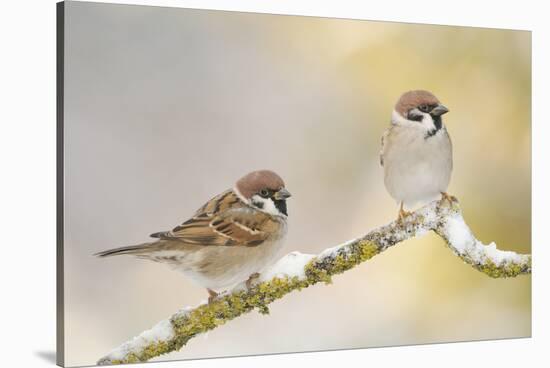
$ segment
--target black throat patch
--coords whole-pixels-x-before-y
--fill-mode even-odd
[[[278,200],[272,199],[274,203],[276,208],[282,213],[286,216],[288,216],[287,209],[286,200]]]
[[[426,133],[426,135],[425,139],[427,139],[434,136],[442,127],[442,120],[441,116],[435,116],[431,115],[434,125],[434,129],[431,130]]]
[[[273,203],[278,210],[280,212],[286,216],[288,217],[286,200],[277,200],[273,198],[270,198]],[[253,199],[252,204],[259,209],[264,209],[264,203],[260,201],[254,201]]]

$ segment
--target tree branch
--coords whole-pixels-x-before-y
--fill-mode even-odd
[[[328,249],[316,256],[294,252],[283,257],[271,268],[262,274],[255,285],[248,291],[243,282],[231,290],[220,295],[210,304],[204,303],[194,308],[187,308],[182,310],[114,350],[98,361],[99,365],[130,363],[146,361],[163,354],[178,350],[191,339],[256,308],[263,314],[269,313],[267,305],[294,290],[299,290],[320,282],[330,283],[332,276],[346,271],[403,241],[433,231],[444,239],[449,248],[466,263],[489,276],[495,278],[514,277],[518,275],[531,273],[531,255],[499,250],[494,243],[485,245],[476,239],[464,221],[458,202],[450,203],[444,200],[431,203],[413,213],[401,221],[396,221],[372,231],[362,237]]]

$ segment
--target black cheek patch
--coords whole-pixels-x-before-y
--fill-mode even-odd
[[[419,114],[415,114],[414,112],[410,111],[407,116],[407,119],[413,121],[421,122],[423,118],[423,115]]]
[[[254,201],[252,202],[254,206],[260,209],[263,209],[264,207],[264,203],[260,201]]]

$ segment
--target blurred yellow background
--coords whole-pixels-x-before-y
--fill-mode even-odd
[[[70,2],[66,4],[65,137],[65,300],[66,364],[89,365],[115,347],[183,307],[194,305],[207,298],[206,292],[166,266],[127,257],[97,259],[91,256],[97,251],[146,241],[150,233],[169,229],[186,219],[210,197],[232,186],[235,180],[253,169],[270,168],[281,174],[293,196],[289,201],[289,232],[284,253],[296,250],[314,254],[395,219],[398,206],[386,192],[378,159],[380,136],[389,123],[393,105],[402,92],[411,89],[429,89],[451,110],[444,119],[453,141],[455,166],[449,192],[460,199],[466,221],[482,242],[495,241],[500,248],[525,253],[531,251],[531,36],[530,32],[395,23]],[[272,305],[269,317],[253,312],[192,341],[180,351],[155,360],[382,346],[531,336],[531,276],[494,280],[480,273],[454,256],[434,234],[396,246],[353,270],[335,278],[331,286],[316,286],[290,295]]]

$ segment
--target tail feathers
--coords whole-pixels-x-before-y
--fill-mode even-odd
[[[151,242],[137,245],[121,247],[103,251],[94,254],[94,256],[103,257],[107,257],[111,256],[128,254],[131,255],[141,255],[148,252],[150,249]]]

